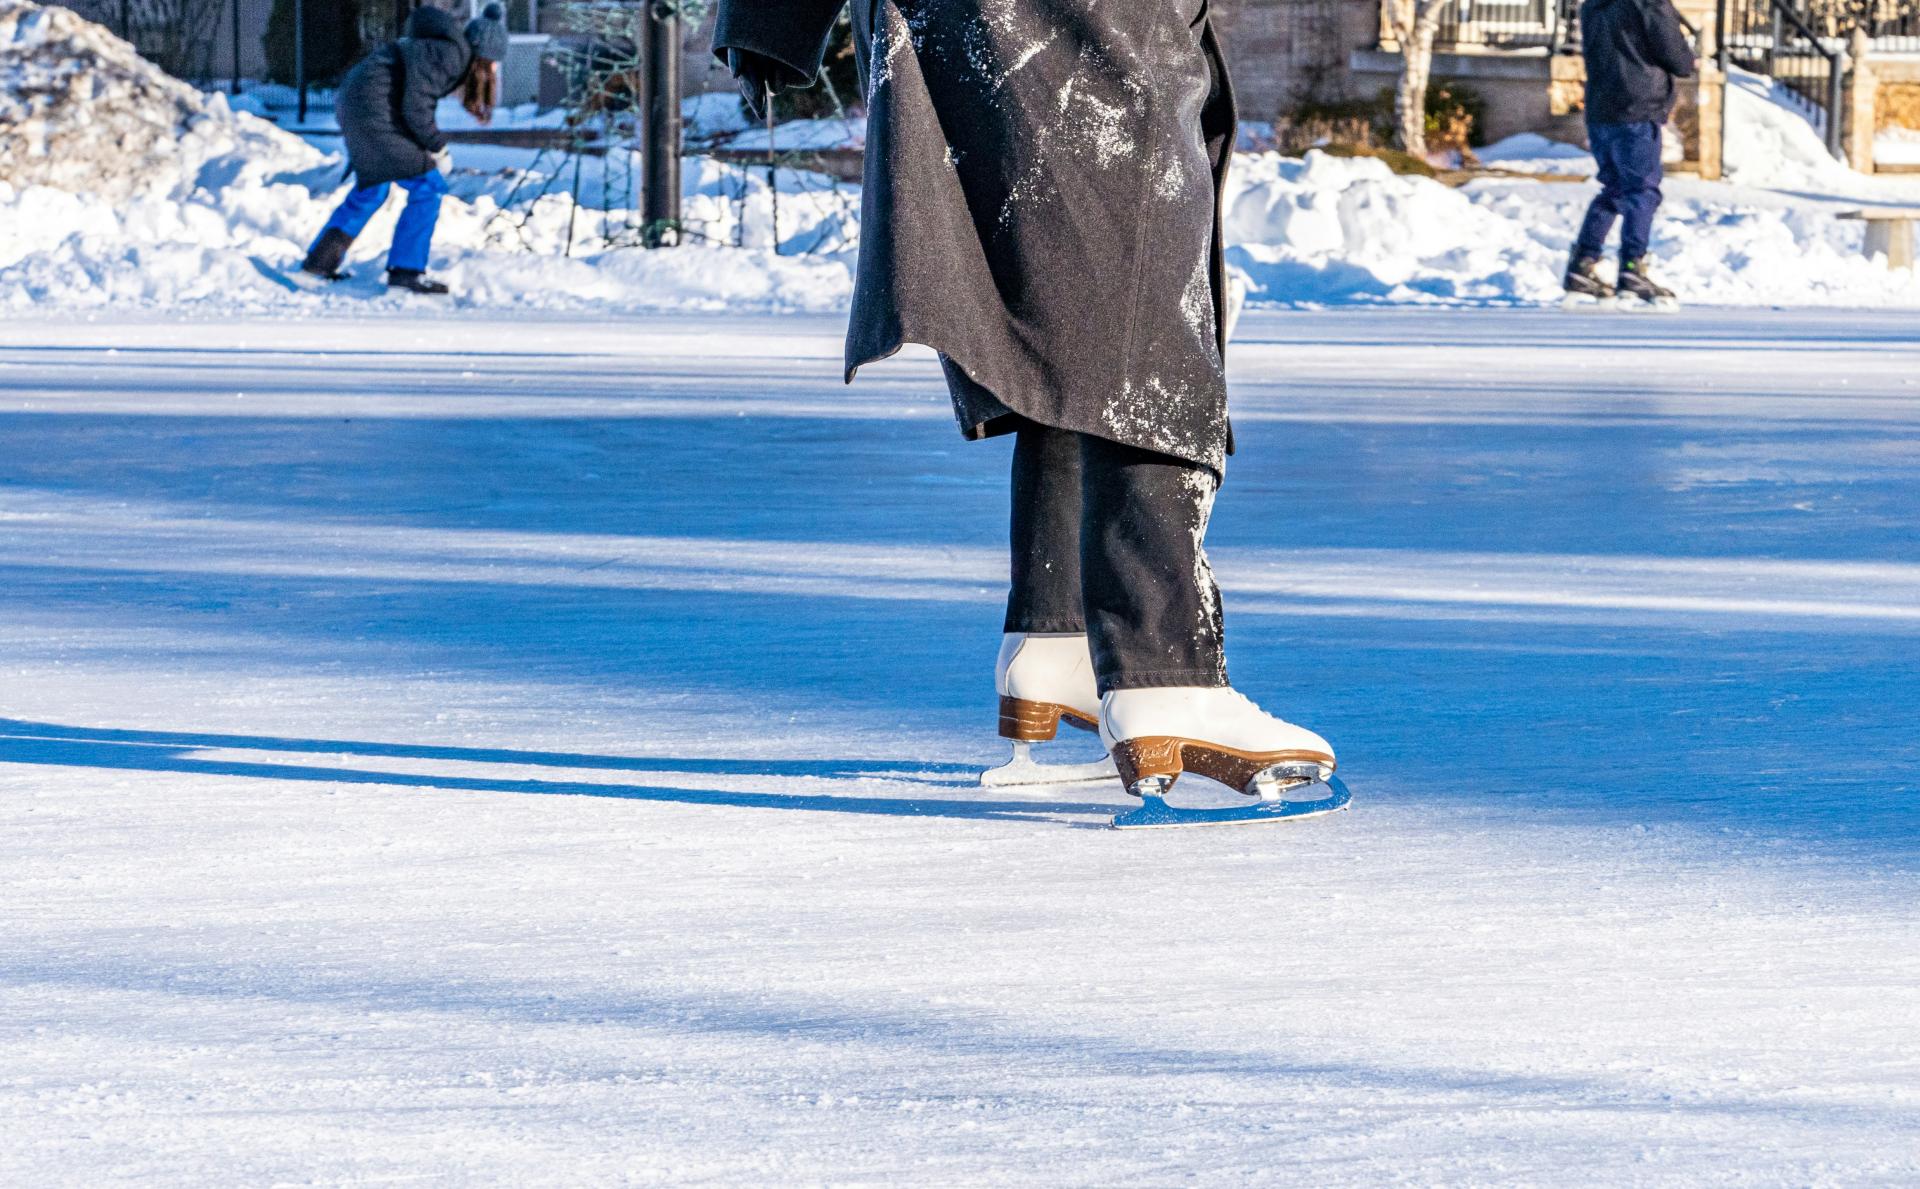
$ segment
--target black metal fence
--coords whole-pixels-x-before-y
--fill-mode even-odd
[[[1444,50],[1450,47],[1480,47],[1496,49],[1559,48],[1566,25],[1562,0],[1450,0],[1443,11],[1435,39],[1436,48]]]
[[[1866,21],[1867,11],[1839,3],[1820,8],[1810,0],[1721,0],[1717,10],[1723,64],[1741,67],[1772,77],[1796,98],[1833,153],[1839,155],[1846,47],[1853,27]]]

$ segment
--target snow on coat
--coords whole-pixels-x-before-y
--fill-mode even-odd
[[[472,52],[462,30],[444,10],[423,6],[412,13],[407,37],[380,46],[349,71],[336,100],[336,111],[356,185],[369,186],[418,176],[434,168],[432,155],[447,145],[434,116],[439,100],[457,89],[468,68]]]
[[[916,341],[947,356],[957,416],[966,435],[979,438],[1008,428],[1007,413],[1190,460],[1219,471],[1230,448],[1223,363],[1225,280],[1218,220],[1236,120],[1226,70],[1203,0],[1157,0],[1121,5],[1081,0],[853,0],[853,18],[868,106],[862,246],[846,354],[847,375]],[[812,78],[843,0],[721,0],[714,46],[756,52]]]

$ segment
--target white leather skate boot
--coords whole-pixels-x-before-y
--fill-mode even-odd
[[[1104,697],[1099,730],[1129,794],[1162,797],[1185,771],[1192,771],[1243,793],[1270,801],[1282,800],[1284,791],[1296,785],[1322,783],[1332,776],[1336,763],[1331,745],[1316,733],[1271,715],[1231,688],[1165,687],[1111,691]]]
[[[1008,763],[982,774],[981,784],[991,786],[1057,783],[1103,779],[1115,773],[1110,760],[1076,765],[1040,765],[1031,759],[1032,743],[1055,740],[1061,722],[1089,732],[1098,730],[1100,704],[1087,637],[1083,634],[1045,633],[1009,633],[1004,636],[996,666],[996,685],[999,701],[999,734],[1013,743],[1013,756]]]

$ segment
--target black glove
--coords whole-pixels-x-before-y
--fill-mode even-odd
[[[751,51],[729,48],[727,52],[729,66],[748,110],[757,119],[764,120],[767,116],[772,94],[782,87],[783,75],[792,73],[773,60]]]

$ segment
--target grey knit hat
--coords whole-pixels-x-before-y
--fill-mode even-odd
[[[489,3],[480,14],[465,26],[465,37],[476,57],[493,61],[502,61],[506,56],[509,39],[504,19],[504,11],[499,3]]]

